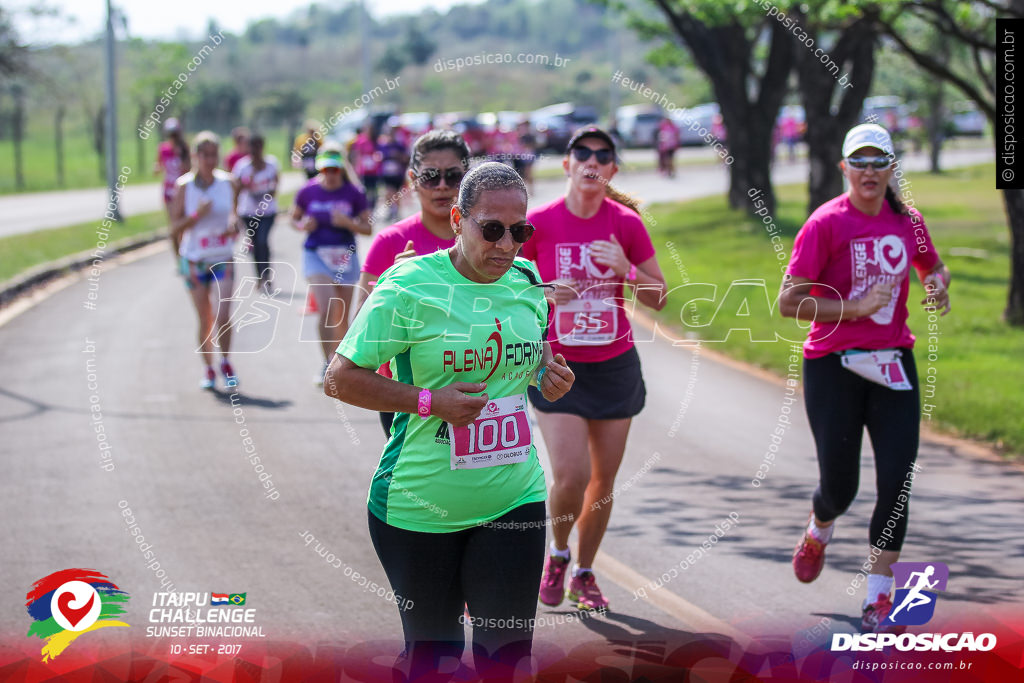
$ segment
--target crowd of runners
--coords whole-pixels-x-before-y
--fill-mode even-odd
[[[462,654],[468,613],[476,670],[500,676],[530,655],[537,602],[601,611],[611,608],[592,567],[612,512],[611,496],[633,418],[645,408],[645,385],[624,302],[631,298],[656,311],[665,305],[666,283],[636,201],[616,189],[618,141],[602,128],[587,126],[575,132],[564,152],[565,194],[541,207],[529,207],[528,183],[512,163],[478,162],[463,135],[436,129],[412,140],[396,128],[362,131],[348,148],[320,140],[313,127],[297,140],[292,162],[310,175],[287,214],[291,226],[304,234],[303,269],[317,299],[324,366],[316,378],[330,397],[379,413],[387,441],[368,489],[367,512],[370,537],[392,589],[415,606],[400,612],[406,647],[400,665],[412,672],[436,672],[444,659]],[[891,619],[892,570],[907,532],[908,484],[917,458],[920,408],[912,335],[907,325],[910,273],[914,268],[927,293],[922,305],[947,313],[950,272],[939,257],[920,213],[904,205],[890,183],[896,154],[889,133],[880,126],[865,123],[848,131],[838,161],[850,189],[814,211],[797,235],[780,297],[780,313],[812,322],[804,349],[805,401],[820,470],[809,517],[791,561],[797,580],[810,583],[820,574],[835,524],[857,493],[862,431],[866,426],[874,449],[878,497],[867,534],[870,571],[861,611],[865,632],[898,631]],[[204,388],[215,385],[215,353],[227,388],[239,385],[229,359],[234,241],[251,230],[257,276],[266,284],[267,236],[274,221],[280,164],[263,150],[263,139],[240,128],[222,169],[218,138],[206,132],[194,136],[190,160],[179,127],[169,119],[160,158],[169,179],[165,191],[178,267],[198,317]],[[371,224],[378,188],[393,196],[407,186],[419,202],[419,211],[382,229]],[[549,488],[535,450],[538,437],[545,439],[551,465]],[[357,254],[356,234],[374,235],[366,255]]]

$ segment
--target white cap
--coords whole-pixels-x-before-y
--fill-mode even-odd
[[[890,134],[882,127],[876,124],[865,123],[856,126],[847,133],[843,144],[842,151],[843,158],[848,157],[859,149],[866,147],[873,147],[879,149],[887,155],[894,155],[894,150]]]
[[[180,123],[178,119],[174,117],[169,117],[164,123],[163,128],[165,132],[171,132],[180,130]]]

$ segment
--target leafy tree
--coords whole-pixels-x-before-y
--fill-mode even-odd
[[[1024,0],[970,0],[905,0],[898,2],[883,24],[884,33],[914,62],[933,77],[949,83],[973,101],[995,127],[997,123],[995,76],[995,17],[1024,18]],[[1011,237],[1011,262],[1010,285],[1004,318],[1011,325],[1024,326],[1024,190],[1007,189],[1003,193]],[[947,42],[966,46],[972,55],[970,60],[941,60],[927,44],[923,44],[901,30],[900,17],[910,14],[925,22]]]

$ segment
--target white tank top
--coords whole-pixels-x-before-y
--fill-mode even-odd
[[[210,200],[212,204],[208,213],[183,234],[178,254],[191,261],[201,261],[212,262],[232,260],[235,239],[237,235],[223,235],[228,229],[228,220],[232,207],[232,190],[230,173],[215,168],[213,184],[202,190],[195,184],[195,174],[190,172],[180,177],[176,184],[185,188],[184,205],[185,215],[189,216],[197,212],[200,204],[204,200]]]

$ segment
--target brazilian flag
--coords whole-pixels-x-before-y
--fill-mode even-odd
[[[247,593],[239,593],[237,594],[229,594],[228,601],[233,605],[240,606],[245,605]]]

